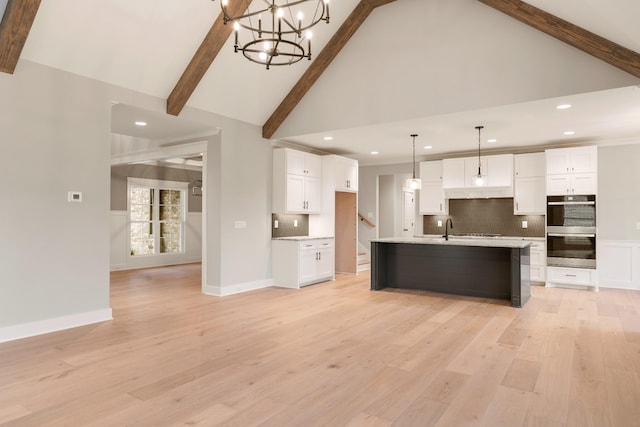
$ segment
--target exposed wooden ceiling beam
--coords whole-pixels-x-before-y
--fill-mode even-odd
[[[323,49],[317,56],[288,94],[263,126],[262,134],[263,138],[271,138],[276,131],[341,50],[352,36],[375,8],[382,5],[396,1],[397,0],[361,0],[349,16]]]
[[[640,78],[640,54],[595,34],[533,6],[519,0],[479,0],[479,1],[528,25],[576,48],[628,73]]]
[[[8,0],[4,14],[0,23],[0,71],[11,74],[14,72],[31,28],[40,4],[42,0]]]
[[[221,12],[207,34],[174,88],[167,100],[167,113],[176,116],[181,112],[190,97],[207,71],[233,30],[233,26],[224,24],[223,14]],[[229,15],[236,16],[244,13],[248,8],[253,0],[245,1],[232,1],[227,7]]]

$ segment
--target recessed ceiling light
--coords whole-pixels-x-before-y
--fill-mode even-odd
[[[574,135],[575,133],[575,131],[568,130],[570,131],[566,131],[562,134],[569,136],[567,135]]]
[[[497,142],[497,139],[493,138],[492,139],[488,139],[487,142],[489,143],[493,143]]]
[[[326,136],[323,138],[325,141],[329,141],[333,140],[333,137],[332,136]]]
[[[135,124],[137,126],[146,126],[147,124],[146,122],[142,121],[136,121]]]
[[[561,104],[556,106],[556,109],[561,110],[567,109],[571,108],[571,104]]]
[[[428,150],[434,148],[430,145],[426,145],[428,146],[423,146],[425,147],[423,148]]]
[[[371,153],[372,155],[376,155],[380,153],[377,151],[372,151]]]

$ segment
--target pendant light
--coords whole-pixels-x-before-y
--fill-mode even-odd
[[[482,186],[484,183],[483,177],[481,171],[480,143],[481,139],[480,134],[482,128],[483,130],[483,126],[477,126],[475,127],[478,131],[478,172],[476,176],[475,177],[475,185],[478,186]]]
[[[421,179],[417,178],[416,179],[415,168],[415,163],[416,165],[415,156],[415,138],[419,135],[415,134],[411,134],[410,136],[412,137],[413,141],[413,176],[411,179],[407,179],[406,184],[407,187],[412,190],[421,189]]]

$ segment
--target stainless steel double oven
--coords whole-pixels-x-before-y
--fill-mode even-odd
[[[566,196],[547,196],[547,265],[552,266],[586,268],[596,268],[596,195],[568,195]]]

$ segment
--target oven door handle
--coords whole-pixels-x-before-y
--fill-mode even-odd
[[[574,233],[547,233],[548,238],[549,237],[581,237],[594,238],[597,236],[594,234]]]
[[[548,202],[547,204],[550,206],[574,205],[595,205],[595,201],[570,201],[568,202]]]

